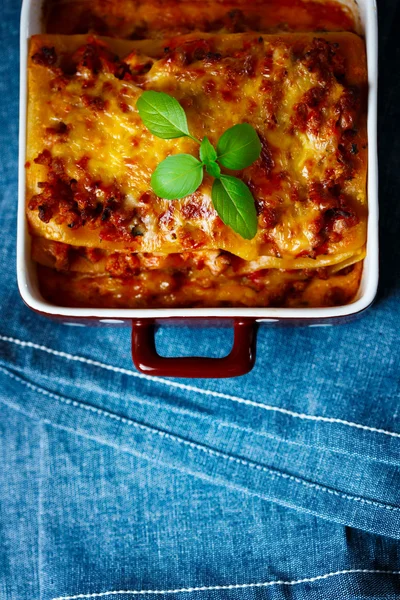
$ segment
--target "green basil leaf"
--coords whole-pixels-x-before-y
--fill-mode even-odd
[[[217,144],[218,161],[226,168],[234,170],[243,169],[249,166],[260,157],[261,149],[261,145],[260,140],[254,128],[246,123],[238,124],[226,130],[219,140]]]
[[[169,200],[180,199],[191,194],[197,190],[201,183],[203,178],[203,166],[201,162],[190,154],[176,154],[168,157],[158,165],[151,178],[151,186],[156,195]]]
[[[212,200],[215,208],[222,221],[245,239],[250,239],[254,238],[257,232],[257,217],[254,199],[250,190],[244,182],[235,177],[225,175],[221,175],[221,179],[215,179],[212,189]]]
[[[184,110],[177,100],[171,96],[162,92],[150,91],[144,91],[137,101],[136,107],[143,122],[152,134],[163,139],[172,139],[187,136],[191,137],[188,128],[187,120]]]
[[[207,137],[204,137],[201,143],[200,148],[200,159],[207,165],[208,163],[215,162],[217,158],[217,153]]]
[[[206,171],[212,176],[218,179],[221,175],[221,170],[219,166],[216,162],[208,162],[210,163],[206,163],[205,168],[206,166]]]

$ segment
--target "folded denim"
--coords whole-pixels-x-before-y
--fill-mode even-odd
[[[94,407],[88,412],[78,400],[62,406],[58,396],[3,370],[0,374],[1,389],[0,422],[1,492],[0,598],[7,600],[102,598],[115,597],[128,600],[133,596],[180,598],[259,598],[307,600],[349,598],[397,598],[400,591],[399,544],[397,540],[346,526],[328,518],[319,518],[310,514],[318,503],[326,502],[325,493],[316,489],[310,497],[310,511],[287,508],[301,498],[302,491],[286,485],[287,498],[270,500],[280,484],[263,471],[250,472],[248,464],[233,465],[219,454],[203,456],[199,445],[184,445],[178,436],[161,436],[149,427]],[[368,510],[371,520],[383,521],[379,511],[354,502],[353,512]],[[349,518],[349,509],[343,507],[345,518]],[[338,505],[345,502],[334,496]],[[46,397],[45,411],[41,400]]]
[[[134,372],[118,374],[101,366],[86,363],[81,356],[51,354],[54,374],[68,370],[67,377],[54,379],[40,362],[44,353],[44,360],[49,361],[50,351],[24,345],[22,341],[0,340],[0,344],[14,344],[13,369],[0,367],[0,372],[7,378],[2,387],[19,391],[12,400],[2,399],[5,403],[31,417],[144,458],[219,483],[349,526],[400,539],[400,471],[395,458],[400,456],[400,435],[394,432],[340,419],[301,414],[281,408],[237,397],[216,397],[203,389],[186,384],[176,387],[172,381],[136,378]],[[387,446],[392,460],[379,461],[379,453],[371,451],[370,446],[375,444],[383,455]],[[195,405],[198,395],[201,406]]]

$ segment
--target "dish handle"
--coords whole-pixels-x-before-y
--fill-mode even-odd
[[[228,355],[222,358],[194,357],[163,357],[158,354],[155,343],[155,324],[153,320],[133,320],[132,327],[132,356],[134,364],[139,371],[146,374],[155,376],[189,378],[224,378],[241,376],[249,372],[254,366],[256,354],[256,335],[257,325],[254,319],[233,319],[234,337],[232,349]]]

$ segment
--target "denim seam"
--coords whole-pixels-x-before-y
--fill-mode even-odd
[[[76,600],[88,598],[94,598],[105,597],[115,595],[144,595],[148,594],[161,595],[181,593],[189,593],[207,591],[236,590],[240,589],[270,587],[279,585],[288,586],[293,586],[306,583],[312,583],[320,581],[336,576],[350,574],[371,574],[400,575],[400,571],[365,569],[350,569],[327,573],[313,577],[287,581],[281,580],[243,584],[219,585],[182,588],[163,590],[124,590],[110,591],[87,594],[81,594],[70,596],[62,596],[51,599],[54,600]]]
[[[43,492],[44,470],[44,447],[45,425],[43,422],[40,426],[39,453],[39,484],[37,512],[37,521],[38,533],[37,540],[38,566],[39,598],[42,600],[43,596],[42,578],[43,570],[43,537],[42,522],[44,514],[43,509]]]
[[[319,491],[347,500],[388,510],[394,512],[400,512],[400,507],[384,504],[378,501],[368,499],[337,491],[322,485],[304,480],[296,476],[292,475],[239,458],[211,449],[164,431],[158,430],[154,428],[89,405],[84,404],[78,401],[63,397],[31,383],[12,373],[0,366],[0,371],[12,379],[40,394],[54,399],[63,404],[76,407],[125,424],[129,426],[163,438],[171,440],[189,448],[205,454],[239,464],[251,469],[266,473],[273,479],[279,478],[288,480],[307,488]]]
[[[210,390],[206,390],[182,383],[138,373],[124,368],[118,367],[83,357],[52,349],[32,342],[20,340],[15,338],[0,335],[0,341],[11,343],[21,347],[26,347],[41,351],[71,361],[84,363],[89,365],[140,379],[159,383],[171,387],[223,399],[258,408],[271,412],[275,412],[299,419],[325,423],[342,425],[374,433],[382,434],[388,436],[396,438],[400,438],[400,433],[352,422],[338,418],[300,413],[279,407],[265,404],[216,391]]]

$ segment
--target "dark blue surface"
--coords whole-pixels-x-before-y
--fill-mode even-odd
[[[257,365],[250,375],[232,380],[157,380],[139,375],[130,364],[130,330],[77,328],[51,322],[27,310],[18,296],[15,271],[15,240],[17,193],[18,43],[19,2],[6,0],[2,8],[0,78],[1,206],[0,444],[0,600],[48,600],[79,595],[124,600],[150,589],[172,598],[293,598],[297,599],[398,598],[400,594],[400,475],[400,359],[399,330],[400,266],[399,222],[400,153],[399,4],[393,0],[380,3],[380,71],[381,259],[382,275],[378,301],[363,318],[348,325],[326,328],[276,329],[265,327],[259,331]],[[163,353],[217,355],[229,347],[232,333],[226,330],[195,331],[162,328],[157,339]],[[127,593],[108,595],[121,589]]]

